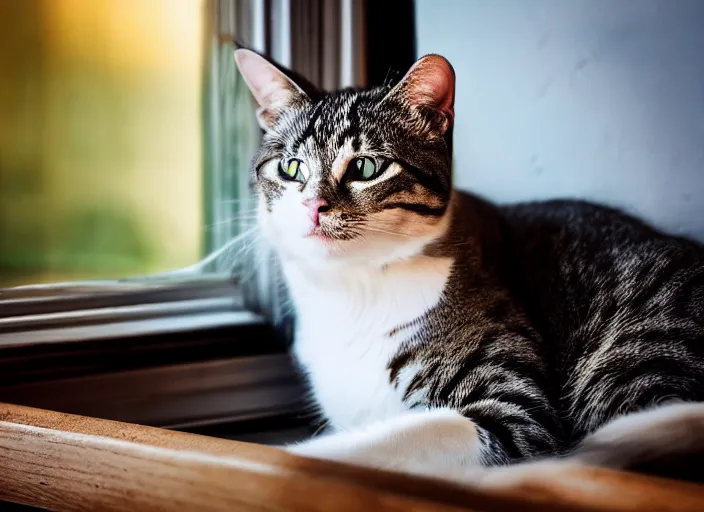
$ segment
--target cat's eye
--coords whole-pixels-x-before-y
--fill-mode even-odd
[[[295,159],[283,160],[279,163],[279,173],[283,179],[290,181],[297,181],[303,184],[307,179],[308,173],[307,168],[301,160],[293,158]]]
[[[372,179],[378,176],[379,172],[379,167],[374,160],[368,157],[358,157],[351,161],[348,168],[348,175],[350,179],[364,181]]]

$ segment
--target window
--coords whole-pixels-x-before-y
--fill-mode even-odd
[[[0,291],[0,400],[74,413],[180,428],[288,414],[297,409],[300,401],[297,383],[284,352],[285,340],[255,311],[260,293],[248,290],[243,278],[254,269],[247,257],[251,244],[246,231],[253,221],[249,212],[248,166],[259,139],[252,101],[236,70],[232,56],[238,26],[248,27],[248,37],[256,37],[255,2],[230,0],[130,0],[128,9],[123,1],[33,0],[6,5],[0,20],[0,75],[11,78],[0,83]]]
[[[203,51],[202,2],[133,2],[133,8],[125,9],[124,2],[31,1],[3,7],[13,12],[2,16],[2,77],[11,77],[2,81],[3,132],[0,141],[2,158],[0,278],[3,286],[147,274],[196,262],[201,255],[202,195],[200,118],[201,74]]]
[[[275,262],[254,244],[249,164],[260,138],[251,97],[234,65],[235,40],[263,53],[326,88],[365,84],[396,58],[378,51],[367,59],[366,48],[385,32],[364,30],[365,25],[379,27],[392,15],[365,2],[305,0],[29,0],[3,4],[0,22],[0,94],[0,401],[130,422],[230,435],[265,431],[270,423],[306,428],[300,416],[301,387],[286,353],[292,320]]]

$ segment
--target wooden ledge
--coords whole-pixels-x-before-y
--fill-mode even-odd
[[[4,404],[0,404],[0,499],[56,510],[168,510],[367,511],[534,510],[557,511],[698,511],[704,509],[704,486],[611,471],[577,468],[524,476],[520,482],[487,488],[457,486],[442,482],[300,458],[274,448]]]

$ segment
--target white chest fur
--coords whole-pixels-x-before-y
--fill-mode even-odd
[[[306,271],[294,265],[285,265],[284,269],[297,311],[297,329],[294,352],[308,373],[314,395],[330,425],[338,431],[365,424],[370,421],[389,418],[408,410],[402,400],[403,386],[396,388],[390,383],[388,364],[404,340],[413,332],[406,329],[390,335],[395,329],[422,316],[440,300],[450,272],[451,263],[449,259],[419,256],[410,260],[394,264],[382,270],[368,267],[342,270],[336,273],[321,273]]]

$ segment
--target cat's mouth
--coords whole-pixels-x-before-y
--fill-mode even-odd
[[[323,241],[334,241],[339,239],[338,237],[326,230],[321,224],[312,228],[304,237],[309,238],[317,239]]]
[[[351,240],[354,236],[354,234],[342,224],[331,222],[323,222],[315,226],[311,227],[304,237],[305,238],[319,241],[328,245]]]

